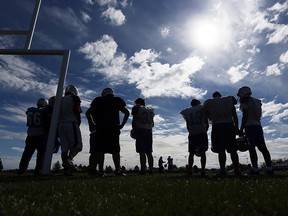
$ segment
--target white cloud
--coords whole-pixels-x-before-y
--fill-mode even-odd
[[[28,133],[18,132],[14,132],[10,130],[4,130],[0,129],[0,135],[1,139],[10,140],[24,140],[26,138],[27,134]],[[1,119],[1,115],[0,117]]]
[[[258,48],[256,48],[255,44],[252,49],[247,49],[247,52],[252,53],[250,54],[255,55],[256,53],[260,53],[260,49]]]
[[[269,76],[273,75],[277,76],[282,74],[281,70],[280,69],[278,64],[277,63],[272,65],[267,66],[266,71],[266,75]]]
[[[284,43],[288,41],[288,26],[283,24],[281,25],[278,24],[278,25],[274,27],[274,31],[270,34],[267,35],[268,40],[267,44],[280,43],[280,42]]]
[[[274,99],[273,101],[266,103],[263,102],[262,105],[263,113],[263,117],[266,117],[270,119],[270,122],[274,122],[277,123],[282,122],[286,119],[287,121],[288,115],[288,103],[284,104],[280,103],[276,103]]]
[[[189,58],[178,64],[171,65],[167,64],[162,64],[156,61],[159,55],[151,50],[142,50],[139,52],[134,54],[130,59],[130,72],[128,76],[129,83],[136,83],[138,89],[140,89],[144,97],[162,96],[179,97],[186,97],[193,96],[201,98],[207,93],[200,89],[192,87],[190,83],[192,76],[200,70],[204,64],[203,60],[197,57]]]
[[[249,73],[247,72],[245,66],[244,68],[244,64],[240,64],[242,65],[239,65],[235,67],[234,66],[232,67],[228,70],[228,74],[230,78],[230,80],[232,83],[236,83],[241,80],[245,78]]]
[[[61,25],[61,28],[64,28],[69,31],[77,32],[83,34],[85,33],[87,29],[85,25],[83,24],[81,20],[78,16],[74,11],[74,10],[69,7],[64,9],[55,7],[47,7],[46,6],[45,11],[49,16],[49,17],[53,17],[52,21],[54,21],[56,25]]]
[[[85,24],[86,23],[93,21],[92,20],[91,16],[89,16],[86,12],[82,11],[80,12],[81,14],[81,18]]]
[[[286,51],[286,53],[281,54],[280,58],[279,58],[282,63],[288,63],[288,51]]]
[[[117,0],[98,0],[99,5],[104,6],[108,6],[106,5],[111,6],[113,5],[113,6],[117,5]]]
[[[170,31],[171,30],[167,27],[162,27],[160,30],[162,37],[165,38],[169,35]]]
[[[0,64],[1,62],[0,71],[0,82],[1,86],[10,89],[17,90],[15,89],[21,90],[25,92],[30,91],[37,91],[48,97],[55,94],[55,90],[57,85],[57,81],[56,75],[52,73],[40,66],[30,61],[28,61],[18,56],[0,56]]]
[[[244,40],[238,41],[238,44],[240,48],[244,47],[247,43],[247,39],[242,39]]]
[[[103,12],[101,16],[105,18],[110,24],[117,26],[123,25],[124,24],[126,20],[125,16],[122,12],[121,10],[118,10],[112,7],[109,7],[108,9]]]
[[[173,51],[174,50],[170,47],[169,47],[165,50],[169,53],[172,53]]]
[[[287,13],[288,9],[287,5],[287,1],[281,5],[280,3],[277,3],[270,8],[267,9],[267,11],[261,12],[257,12],[255,18],[251,23],[255,25],[254,31],[257,32],[257,31],[262,32],[265,30],[269,31],[266,36],[268,40],[267,44],[282,43],[283,43],[287,42],[288,38],[288,26],[284,24],[281,24],[275,23],[281,13]],[[268,19],[271,15],[271,11],[274,12],[272,19]]]
[[[276,3],[271,7],[266,10],[273,12],[281,13],[283,13],[281,12],[286,13],[284,12],[288,10],[288,1],[284,1],[286,2],[282,2],[284,3],[282,4],[278,2]]]
[[[111,78],[112,81],[118,81],[121,76],[121,81],[125,75],[120,73],[124,71],[121,69],[125,66],[126,57],[124,53],[117,53],[117,49],[118,45],[116,43],[113,38],[107,35],[103,35],[103,37],[95,42],[87,43],[78,50],[85,55],[85,59],[90,60],[93,66],[92,71],[94,73],[99,73],[99,72],[107,77]]]
[[[160,54],[149,49],[147,50],[142,50],[134,54],[131,58],[127,60],[125,54],[116,51],[118,46],[111,36],[105,35],[100,39],[93,43],[87,43],[78,50],[85,55],[85,58],[91,61],[93,66],[91,70],[95,73],[100,73],[110,78],[112,82],[120,83],[126,80],[131,84],[136,84],[137,88],[141,91],[142,95],[146,97],[158,96],[185,97],[196,96],[200,98],[207,93],[205,91],[191,86],[192,76],[200,70],[204,64],[204,62],[201,58],[197,57],[188,58],[178,64],[171,65],[167,64],[163,64],[157,61]]]

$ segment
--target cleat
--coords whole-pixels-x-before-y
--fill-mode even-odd
[[[67,167],[75,171],[79,171],[79,170],[73,163],[71,159],[67,159],[62,165],[64,168]]]

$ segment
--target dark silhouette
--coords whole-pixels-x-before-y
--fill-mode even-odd
[[[165,165],[168,165],[168,170],[170,173],[173,169],[173,158],[170,156],[168,156],[167,160],[167,164]]]
[[[96,97],[91,103],[90,108],[86,111],[86,116],[88,120],[90,132],[96,134],[90,134],[94,136],[93,140],[90,139],[90,152],[89,167],[92,172],[97,169],[96,168],[99,164],[99,172],[101,176],[105,175],[103,169],[105,153],[112,154],[113,161],[115,166],[115,175],[124,175],[121,169],[120,160],[120,145],[119,141],[120,131],[123,128],[127,121],[129,116],[129,111],[127,110],[125,101],[119,97],[115,97],[113,89],[109,88],[105,88],[102,92],[101,97]],[[120,123],[119,112],[124,114],[121,125]]]
[[[135,135],[136,141],[136,152],[139,153],[140,157],[140,170],[141,168],[140,174],[145,174],[146,172],[146,157],[147,157],[149,169],[149,175],[153,174],[153,163],[154,163],[152,154],[153,150],[152,143],[153,145],[153,139],[152,128],[154,127],[154,123],[153,119],[155,115],[154,113],[154,109],[150,106],[146,106],[145,101],[143,98],[138,98],[134,101],[135,105],[132,109],[132,113],[133,117],[132,122],[132,129]]]
[[[62,165],[64,168],[64,175],[72,175],[72,171],[78,171],[78,168],[74,165],[72,161],[75,156],[81,151],[83,146],[82,141],[81,133],[80,129],[81,119],[80,113],[82,112],[80,105],[81,101],[78,95],[78,89],[72,85],[68,85],[65,89],[65,96],[62,98],[61,103],[58,130],[61,146],[61,151]]]
[[[188,175],[192,175],[194,159],[194,155],[198,156],[202,159],[200,159],[201,163],[201,175],[205,176],[206,158],[206,152],[208,149],[208,140],[207,131],[209,127],[209,125],[207,115],[200,101],[196,99],[194,99],[190,102],[191,107],[185,109],[180,112],[185,120],[186,122],[186,126],[189,133],[188,140],[189,141],[188,148],[189,153],[188,164]]]
[[[24,174],[27,169],[32,156],[37,149],[37,155],[36,164],[34,172],[35,176],[36,175],[40,174],[40,171],[42,168],[44,160],[45,148],[46,144],[44,136],[43,114],[44,108],[45,107],[47,106],[48,102],[45,98],[40,98],[37,102],[37,107],[31,107],[27,109],[26,113],[27,119],[26,126],[28,127],[27,132],[27,136],[25,142],[26,143],[24,151],[22,155],[21,160],[19,165],[19,169],[17,172],[18,175]]]
[[[163,173],[164,171],[164,165],[162,165],[166,162],[163,161],[163,157],[161,155],[158,161],[159,171],[159,173]]]
[[[236,139],[236,135],[239,131],[238,124],[238,117],[236,111],[235,104],[237,104],[237,100],[232,96],[221,97],[223,96],[217,91],[213,93],[213,99],[209,99],[205,101],[204,105],[204,109],[207,111],[209,119],[212,121],[212,130],[211,134],[212,150],[213,152],[218,153],[218,157],[220,166],[220,171],[219,175],[223,176],[227,175],[225,167],[226,165],[226,151],[230,154],[234,167],[234,171],[235,175],[241,175],[239,167],[239,159],[235,139]]]
[[[268,174],[273,174],[271,163],[271,158],[270,153],[267,148],[266,145],[263,133],[263,129],[261,124],[262,108],[261,109],[262,104],[260,100],[251,96],[252,92],[250,88],[246,86],[239,88],[237,95],[240,99],[240,109],[242,112],[242,118],[240,130],[240,135],[244,135],[244,129],[250,145],[249,148],[250,159],[252,164],[251,174],[259,174],[260,170],[258,167],[258,159],[256,150],[256,146],[263,156],[267,167],[266,172]]]

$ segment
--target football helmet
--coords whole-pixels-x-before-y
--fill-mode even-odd
[[[68,85],[65,89],[65,95],[68,94],[78,96],[78,89],[73,85]]]
[[[251,91],[250,87],[246,86],[241,87],[238,91],[237,96],[241,98],[248,97],[250,97],[252,95],[252,91]]]
[[[53,96],[49,98],[48,103],[50,106],[54,106],[56,97],[54,96]]]
[[[39,98],[37,102],[37,107],[39,108],[43,108],[47,106],[48,104],[48,100],[43,98]]]
[[[111,88],[107,88],[103,89],[103,90],[101,94],[103,97],[107,97],[105,96],[110,95],[114,96],[114,90]]]
[[[142,98],[137,98],[134,102],[135,104],[139,104],[145,106],[145,100]]]
[[[236,137],[236,142],[237,150],[242,151],[240,152],[244,152],[248,150],[249,150],[250,144],[248,138],[244,135],[245,136],[241,136],[237,138]]]

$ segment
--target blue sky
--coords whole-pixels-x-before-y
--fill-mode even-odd
[[[241,1],[229,0],[180,0],[75,0],[71,1],[59,0],[42,0],[41,7],[31,49],[70,49],[71,55],[66,84],[75,84],[79,88],[83,111],[87,110],[93,98],[100,95],[103,88],[112,87],[117,95],[125,100],[130,111],[136,98],[140,96],[145,98],[148,104],[155,108],[154,149],[155,167],[160,155],[166,159],[170,154],[177,166],[184,166],[187,162],[187,133],[184,121],[179,113],[183,109],[188,107],[192,98],[198,98],[203,102],[210,97],[216,89],[224,95],[236,95],[238,89],[244,85],[250,86],[254,96],[263,99],[263,117],[262,122],[268,147],[271,153],[272,159],[287,158],[288,150],[288,104],[287,100],[288,36],[288,1],[245,0]],[[25,112],[28,107],[34,106],[38,98],[43,97],[48,98],[56,94],[57,83],[62,59],[56,56],[8,56],[0,55],[0,155],[5,169],[17,169],[23,151],[26,134]],[[2,0],[0,11],[0,30],[28,30],[34,6],[34,0]],[[131,117],[121,133],[121,155],[122,164],[129,167],[139,166],[139,158],[135,151],[134,141],[129,136]],[[87,122],[83,112],[83,119],[81,127],[84,149],[75,159],[75,163],[87,165],[89,154],[89,134]],[[23,49],[25,41],[24,36],[0,36],[0,49]],[[208,150],[207,155],[207,167],[218,167],[217,155]],[[248,153],[239,153],[240,162],[247,164]],[[111,156],[107,154],[105,165],[112,165]],[[53,155],[53,163],[60,159],[60,154]],[[259,153],[259,161],[263,163],[263,157]],[[35,159],[33,158],[30,168],[34,167]],[[200,165],[197,157],[194,164]],[[228,157],[227,164],[232,163]],[[238,108],[239,119],[241,114]]]

